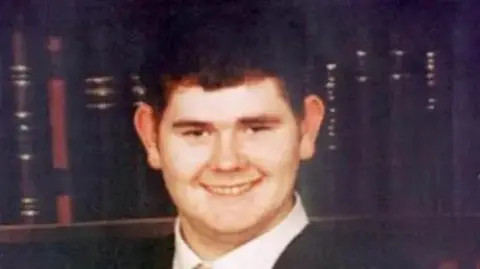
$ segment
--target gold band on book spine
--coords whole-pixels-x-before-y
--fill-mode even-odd
[[[330,63],[326,65],[327,75],[327,80],[325,86],[327,90],[328,107],[329,107],[327,116],[328,120],[327,126],[329,139],[330,142],[327,148],[332,151],[337,150],[338,145],[336,144],[337,140],[335,139],[336,135],[336,118],[337,118],[336,95],[337,88],[336,83],[336,77],[337,63]]]
[[[426,107],[429,112],[431,112],[435,110],[437,105],[437,101],[435,89],[436,84],[436,76],[437,78],[436,69],[436,62],[437,54],[433,51],[429,51],[425,53],[426,59],[426,64],[425,68],[426,74],[426,82],[428,93],[427,101],[427,105]]]
[[[133,74],[130,77],[133,84],[132,88],[132,92],[135,98],[134,106],[135,104],[135,106],[140,102],[144,101],[146,93],[146,91],[145,87],[141,84],[139,75]]]
[[[86,105],[87,109],[102,110],[106,110],[116,105],[114,100],[115,96],[115,92],[112,85],[115,79],[111,76],[97,76],[85,79],[87,86],[85,93],[89,99]]]

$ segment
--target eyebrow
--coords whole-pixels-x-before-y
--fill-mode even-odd
[[[236,124],[246,125],[267,124],[275,125],[281,123],[280,117],[272,115],[260,115],[258,116],[247,116],[239,118],[236,122]],[[172,127],[177,129],[184,128],[202,128],[213,127],[215,123],[211,122],[193,119],[180,119],[173,122]]]

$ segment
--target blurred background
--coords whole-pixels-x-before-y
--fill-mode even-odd
[[[480,2],[473,0],[382,0],[290,0],[293,4],[304,10],[308,26],[307,31],[309,58],[306,64],[309,70],[305,78],[311,92],[317,92],[327,104],[327,114],[320,136],[316,158],[302,167],[298,186],[310,216],[328,231],[380,231],[390,236],[425,268],[480,268],[480,163],[480,101],[479,82]],[[85,237],[102,240],[106,237],[159,237],[167,233],[175,210],[163,186],[161,176],[147,167],[143,150],[133,130],[132,119],[135,103],[142,100],[145,91],[137,80],[144,49],[152,35],[159,34],[157,20],[174,9],[184,6],[213,10],[243,4],[247,1],[227,2],[211,1],[208,5],[200,1],[106,0],[5,0],[0,3],[0,155],[0,252],[0,268],[47,268],[43,261],[52,258],[58,261],[53,268],[72,268],[51,244],[64,244]],[[277,8],[288,1],[262,1],[266,8]],[[20,252],[34,257],[28,262],[17,259]]]

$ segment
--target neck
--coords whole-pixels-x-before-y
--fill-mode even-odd
[[[283,206],[269,216],[264,217],[266,220],[244,230],[233,233],[223,233],[219,231],[211,229],[202,223],[188,221],[188,218],[180,216],[181,222],[181,233],[183,238],[193,251],[202,259],[208,261],[214,260],[269,231],[285,219],[292,209],[294,205],[294,198],[287,200]]]

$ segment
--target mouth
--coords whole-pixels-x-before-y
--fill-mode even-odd
[[[252,181],[247,182],[233,185],[216,185],[200,184],[204,189],[210,193],[215,195],[226,196],[238,196],[248,192],[251,190],[260,183],[263,179],[264,178],[259,178]]]

